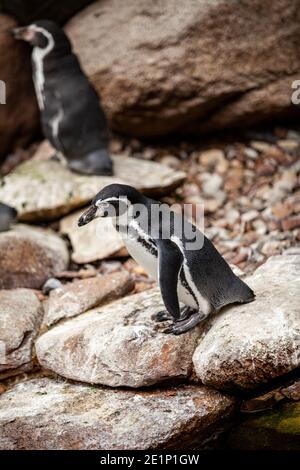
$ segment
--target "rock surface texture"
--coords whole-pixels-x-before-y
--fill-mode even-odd
[[[151,320],[151,315],[163,309],[162,300],[158,289],[152,289],[115,302],[101,308],[95,309],[50,330],[41,336],[36,343],[37,358],[43,367],[51,370],[64,377],[94,384],[102,384],[112,386],[142,387],[160,382],[166,379],[187,377],[191,373],[192,363],[192,355],[197,343],[199,328],[195,329],[182,336],[166,335],[161,330],[165,328]]]
[[[185,172],[175,171],[168,167],[158,163],[117,155],[113,156],[115,176],[113,177],[80,175],[72,172],[60,162],[49,157],[54,151],[50,146],[43,143],[32,160],[26,162],[18,166],[15,170],[0,181],[0,201],[12,205],[18,210],[19,220],[32,221],[50,219],[64,215],[76,208],[86,204],[105,186],[112,183],[123,183],[131,185],[144,192],[151,195],[160,195],[168,192],[180,185],[185,177]]]
[[[152,3],[145,0],[129,0],[123,3],[116,0],[102,0],[94,3],[74,17],[67,25],[66,29],[82,62],[83,67],[101,95],[103,104],[113,127],[118,131],[137,136],[154,136],[166,134],[179,130],[196,133],[231,127],[240,127],[286,114],[299,113],[299,108],[291,103],[292,83],[299,78],[300,60],[298,46],[300,39],[300,0],[246,0],[242,2],[221,0],[203,0],[184,2],[173,0]]]
[[[0,379],[2,379],[32,369],[32,354],[33,342],[37,334],[38,328],[42,318],[42,309],[39,301],[34,292],[28,289],[17,289],[13,290],[0,290]]]
[[[300,280],[300,254],[292,251],[281,256],[272,257],[250,277],[245,280],[256,294],[256,300],[249,304],[233,306],[224,310],[212,320],[210,328],[198,346],[194,354],[193,359],[195,370],[202,383],[221,389],[250,389],[265,383],[300,366],[300,319],[299,302]]]
[[[0,288],[9,289],[18,287],[39,288],[44,284],[46,280],[56,272],[64,270],[68,267],[69,259],[68,251],[65,243],[54,231],[29,226],[21,224],[17,224],[12,230],[6,232],[0,233]]]
[[[47,303],[46,311],[43,323],[49,326],[56,323],[60,320],[76,316],[96,306],[109,302],[125,295],[133,289],[134,285],[132,278],[127,271],[123,271],[106,275],[80,280],[75,280],[74,282],[66,284],[59,288],[55,289],[50,292],[49,299]]]
[[[25,44],[16,41],[9,31],[17,25],[14,19],[0,13],[0,68],[1,72],[0,95],[0,160],[13,150],[28,143],[39,128],[39,115],[33,86],[29,51]]]
[[[31,380],[17,385],[12,389],[0,396],[0,449],[65,449],[124,450],[171,448],[175,449],[179,446],[186,448],[198,448],[199,442],[211,436],[227,417],[231,416],[234,406],[234,400],[206,387],[184,386],[175,388],[143,392],[112,390],[66,383],[47,378]]]

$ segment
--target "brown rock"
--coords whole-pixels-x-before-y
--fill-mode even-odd
[[[256,171],[259,176],[269,176],[273,175],[276,171],[276,165],[273,164],[269,162],[265,162],[267,163],[262,163],[257,166]]]
[[[241,2],[229,2],[225,0],[204,0],[196,2],[181,2],[170,0],[153,4],[143,0],[130,0],[126,2],[115,0],[102,0],[94,3],[71,20],[66,27],[84,68],[101,95],[113,128],[128,134],[139,136],[156,136],[180,130],[202,132],[218,128],[241,127],[286,113],[299,113],[299,109],[291,103],[291,83],[298,78],[300,62],[297,44],[300,38],[299,25],[299,0],[292,2],[288,0],[248,0]]]
[[[235,400],[203,386],[186,386],[138,392],[126,390],[119,390],[68,383],[47,378],[31,380],[18,384],[0,397],[0,449],[80,450],[117,450],[176,449],[180,448],[191,449],[199,448],[202,443],[224,427],[224,420],[232,416],[235,406]]]
[[[252,398],[248,400],[244,401],[241,407],[241,411],[246,413],[259,412],[263,410],[269,409],[276,405],[282,401],[300,401],[300,379],[288,385],[282,386],[277,388],[257,397]]]
[[[64,285],[63,287],[55,289],[50,292],[49,298],[43,323],[49,326],[61,320],[79,315],[87,310],[105,303],[109,302],[125,295],[134,288],[133,280],[127,271],[115,273],[87,279],[79,280]]]
[[[29,51],[25,44],[16,41],[9,31],[17,25],[14,19],[0,13],[0,68],[1,72],[0,79],[6,84],[6,104],[3,104],[0,96],[0,160],[10,152],[19,147],[26,145],[31,139],[39,127],[39,115],[32,79]]]
[[[34,292],[28,289],[17,289],[13,290],[0,290],[0,379],[6,378],[31,369],[33,365],[32,360],[32,354],[33,342],[37,334],[38,328],[42,318],[42,309],[39,301]]]
[[[225,191],[229,191],[236,190],[242,187],[244,183],[243,184],[243,180],[244,172],[242,168],[234,168],[230,170],[229,170],[226,176],[224,187]]]
[[[281,224],[284,231],[292,230],[296,228],[300,227],[300,217],[292,217],[290,218],[289,218],[282,220]]]
[[[18,287],[39,288],[46,282],[46,280],[54,275],[56,271],[60,271],[67,268],[69,261],[69,254],[65,243],[54,231],[18,224],[12,230],[0,233],[0,288],[10,289]]]
[[[279,202],[273,206],[272,209],[273,214],[278,218],[281,219],[288,216],[292,214],[294,209],[293,208],[293,204],[285,202]]]

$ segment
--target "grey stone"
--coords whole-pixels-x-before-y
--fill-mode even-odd
[[[299,303],[300,281],[300,254],[285,254],[271,258],[252,275],[245,280],[256,294],[256,300],[252,303],[228,307],[215,316],[211,321],[211,325],[195,351],[193,361],[196,373],[203,383],[220,389],[247,389],[254,388],[266,383],[272,379],[296,369],[300,364],[300,308]]]
[[[232,415],[235,403],[233,399],[205,387],[183,386],[176,388],[159,389],[141,392],[118,390],[75,384],[45,378],[31,380],[17,385],[0,396],[0,449],[15,450],[19,449],[58,450],[68,449],[81,450],[122,450],[155,449],[198,448],[204,440],[211,437],[218,430],[223,428],[225,419]]]
[[[21,372],[28,371],[32,368],[32,354],[33,342],[37,334],[42,318],[43,311],[40,302],[34,292],[28,289],[15,289],[13,290],[0,290],[0,379],[15,375]]]
[[[160,293],[156,288],[136,294],[88,312],[53,328],[41,336],[36,343],[36,349],[38,360],[43,367],[51,370],[64,377],[85,382],[115,386],[141,387],[157,383],[167,379],[188,377],[192,368],[192,356],[197,343],[201,328],[196,328],[184,335],[178,336],[164,334],[162,330],[167,326],[158,324],[151,319],[152,314],[164,309]]]

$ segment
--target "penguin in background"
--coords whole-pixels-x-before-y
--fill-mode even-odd
[[[95,218],[111,216],[116,228],[121,234],[130,255],[158,282],[166,310],[158,313],[155,318],[158,322],[172,318],[173,322],[164,332],[178,335],[186,332],[201,322],[212,313],[231,303],[247,303],[253,301],[255,297],[253,291],[240,279],[235,275],[230,267],[214,246],[210,240],[180,214],[174,214],[166,204],[160,213],[162,204],[146,197],[130,186],[118,184],[112,184],[107,186],[98,193],[89,207],[78,220],[79,227],[87,224]],[[185,307],[180,308],[180,301]]]
[[[108,150],[108,127],[104,112],[99,102],[99,96],[81,68],[78,58],[73,52],[71,43],[62,29],[52,21],[41,20],[27,26],[13,29],[13,34],[16,39],[21,39],[29,43],[33,48],[32,55],[33,77],[38,103],[41,114],[42,127],[45,135],[55,149],[66,157],[69,168],[77,172],[90,175],[113,175],[113,166]]]
[[[17,212],[14,208],[0,202],[0,232],[8,231],[13,223],[16,222],[17,214]]]

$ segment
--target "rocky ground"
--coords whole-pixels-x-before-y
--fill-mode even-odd
[[[295,80],[299,80],[300,0],[245,0],[241,3],[218,0],[149,2],[145,0],[77,0],[73,2],[47,2],[37,9],[36,2],[0,2],[0,77],[7,85],[6,106],[0,106],[0,201],[18,208],[18,223],[6,232],[0,233],[0,449],[166,449],[170,448],[299,449],[300,421],[300,317],[299,313],[300,269],[300,151],[299,108],[292,99]],[[183,336],[166,335],[162,331],[166,325],[153,322],[152,315],[162,308],[162,298],[152,279],[131,259],[109,220],[100,219],[78,229],[77,221],[84,208],[101,188],[112,182],[125,182],[178,208],[188,207],[188,216],[194,220],[199,205],[204,211],[203,230],[230,264],[256,292],[255,303],[230,306]],[[70,172],[64,162],[51,158],[54,152],[47,142],[31,144],[40,138],[39,117],[27,45],[14,41],[9,29],[37,18],[53,18],[65,27],[87,76],[98,91],[113,134],[110,144],[115,171],[114,177],[81,176]],[[275,127],[287,117],[292,123]]]
[[[224,256],[240,273],[257,294],[256,301],[250,304],[230,307],[185,335],[178,337],[162,334],[163,327],[152,320],[152,315],[162,307],[161,297],[152,280],[127,254],[122,241],[105,218],[79,230],[76,223],[83,206],[110,178],[74,176],[60,163],[49,158],[53,152],[46,143],[12,154],[3,165],[4,176],[0,190],[0,200],[17,205],[21,220],[11,231],[0,234],[1,273],[0,310],[0,449],[39,448],[174,448],[183,442],[189,448],[220,446],[239,448],[277,447],[282,442],[282,448],[297,448],[299,406],[300,325],[299,321],[300,261],[300,196],[299,175],[300,134],[296,129],[274,128],[272,130],[234,138],[221,136],[216,140],[150,143],[113,137],[111,146],[117,170],[115,180],[124,180],[169,203],[189,204],[191,218],[197,204],[202,204],[205,212],[205,232]],[[249,412],[260,412],[257,418],[247,418]]]

